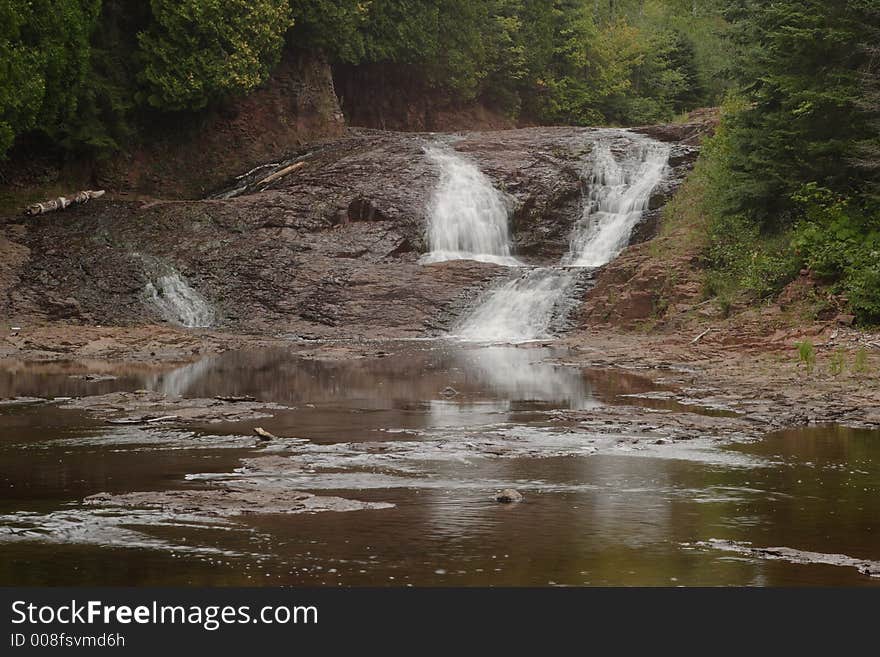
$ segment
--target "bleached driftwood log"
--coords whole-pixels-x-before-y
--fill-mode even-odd
[[[60,197],[47,201],[30,205],[25,212],[27,215],[34,216],[58,210],[62,210],[74,204],[83,204],[88,202],[89,200],[99,198],[105,194],[105,190],[90,191],[92,190],[84,190],[77,193],[70,197]]]
[[[305,166],[304,160],[285,167],[267,176],[258,182],[258,186],[264,187],[278,179],[288,174]]]

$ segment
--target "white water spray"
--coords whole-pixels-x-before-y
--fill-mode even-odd
[[[163,318],[169,321],[191,328],[210,326],[214,320],[214,312],[205,298],[194,289],[177,272],[158,277],[154,282],[148,282],[145,288],[147,298],[156,306]]]
[[[453,335],[469,341],[490,342],[508,341],[519,342],[550,337],[550,327],[577,280],[576,268],[591,269],[604,265],[613,259],[627,246],[633,230],[649,207],[652,192],[664,176],[670,152],[669,146],[644,137],[618,131],[611,136],[601,136],[594,146],[588,197],[582,217],[574,227],[569,253],[562,258],[561,267],[531,269],[491,290],[482,302],[454,328]],[[619,160],[613,155],[612,142],[623,136],[631,141],[625,156]]]
[[[649,207],[652,192],[664,175],[670,151],[669,145],[642,138],[620,163],[613,157],[610,141],[600,141],[595,145],[589,196],[582,218],[576,226],[569,253],[563,261],[565,265],[580,267],[599,267],[611,261],[627,246],[633,230]]]
[[[429,263],[467,259],[509,266],[515,266],[520,264],[511,254],[510,240],[508,226],[508,204],[505,197],[475,165],[451,149],[439,146],[433,146],[426,149],[426,156],[440,169],[440,181],[430,201],[427,236],[430,252],[421,258],[421,263]]]
[[[454,335],[466,340],[484,342],[509,341],[517,342],[550,337],[547,332],[557,306],[575,280],[575,275],[563,269],[539,268],[525,271],[494,289],[482,303],[455,328]]]

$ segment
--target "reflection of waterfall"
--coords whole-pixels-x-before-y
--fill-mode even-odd
[[[668,145],[648,140],[639,140],[621,164],[616,161],[611,151],[611,144],[607,141],[601,141],[595,146],[589,198],[582,218],[577,224],[571,243],[571,250],[563,263],[581,267],[597,267],[605,264],[615,257],[626,247],[633,229],[648,208],[652,191],[663,177],[670,150]]]
[[[428,427],[437,429],[463,427],[473,428],[506,421],[511,405],[509,401],[490,401],[465,403],[441,400],[430,400],[426,423]]]
[[[194,289],[176,272],[157,277],[154,281],[146,283],[145,291],[148,298],[156,307],[164,319],[190,328],[210,326],[214,319],[214,312],[204,297]]]
[[[526,349],[511,347],[495,346],[458,352],[456,358],[465,370],[473,373],[483,386],[488,387],[503,398],[514,401],[546,401],[560,407],[580,409],[598,406],[591,387],[579,369],[558,365],[548,361],[553,352],[546,349]]]
[[[462,259],[468,259],[505,265],[516,265],[520,263],[510,255],[510,241],[508,227],[508,208],[504,195],[494,188],[490,180],[472,163],[449,148],[434,146],[426,149],[427,157],[440,168],[440,181],[430,203],[427,236],[430,252],[421,259],[423,263]]]
[[[469,397],[462,399],[434,400],[430,401],[429,427],[439,429],[454,427],[477,427],[509,421],[511,413],[524,402],[547,402],[558,408],[585,409],[600,406],[589,382],[578,369],[554,364],[548,360],[552,352],[546,349],[524,349],[507,346],[489,346],[478,349],[466,349],[452,353],[456,367],[466,377],[467,387],[489,392],[494,399],[476,401]]]
[[[582,217],[574,227],[570,251],[562,260],[563,267],[594,268],[605,264],[617,256],[629,241],[632,231],[648,208],[652,192],[664,175],[670,151],[668,146],[647,138],[616,130],[614,139],[626,138],[629,142],[627,154],[619,161],[612,152],[612,139],[602,137],[594,146],[588,199]],[[472,312],[460,322],[453,332],[458,337],[473,341],[523,341],[548,337],[554,318],[566,309],[559,303],[568,298],[577,276],[572,271],[560,268],[532,269],[492,289]]]
[[[193,385],[216,367],[216,357],[209,357],[179,368],[153,376],[147,383],[148,388],[172,397],[183,397]]]

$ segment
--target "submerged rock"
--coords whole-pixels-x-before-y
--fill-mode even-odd
[[[523,501],[523,495],[514,489],[505,489],[496,494],[495,500],[500,503],[515,503]]]
[[[64,408],[87,411],[113,424],[146,424],[174,419],[180,425],[204,423],[237,422],[272,417],[277,411],[286,410],[287,406],[266,402],[236,401],[224,401],[217,399],[189,398],[152,391],[138,391],[131,393],[125,391],[78,398],[69,402]]]
[[[807,551],[785,547],[756,547],[747,542],[741,542],[718,539],[711,539],[707,541],[701,541],[693,544],[698,547],[737,553],[742,555],[771,560],[780,560],[798,564],[819,564],[855,568],[860,574],[875,578],[880,578],[880,562],[854,558],[847,555],[822,553]]]
[[[85,498],[83,502],[86,506],[149,509],[159,509],[165,512],[226,517],[250,514],[271,514],[312,513],[328,511],[342,512],[369,509],[386,509],[394,506],[389,503],[352,500],[334,496],[321,496],[294,490],[279,490],[275,488],[261,488],[256,485],[242,484],[234,488],[227,484],[222,488],[203,490],[181,490],[137,492],[119,494],[99,493]]]

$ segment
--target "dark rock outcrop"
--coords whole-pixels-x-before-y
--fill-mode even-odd
[[[101,187],[176,198],[198,198],[222,183],[231,171],[249,169],[277,157],[282,153],[325,139],[336,139],[344,133],[345,123],[335,92],[329,63],[321,55],[288,49],[268,81],[253,93],[233,101],[205,116],[181,117],[174,122],[163,123],[159,134],[149,135],[142,147],[112,159],[98,168],[95,175]]]
[[[416,337],[443,329],[451,318],[505,269],[468,260],[420,266],[429,201],[439,175],[423,148],[440,140],[472,160],[510,199],[515,253],[530,264],[556,264],[568,248],[569,234],[579,215],[595,130],[580,128],[530,128],[458,136],[354,130],[342,138],[305,152],[277,171],[287,171],[267,184],[253,174],[225,197],[198,201],[154,201],[146,203],[111,199],[32,220],[17,219],[0,226],[0,241],[18,258],[4,267],[0,301],[9,316],[99,324],[134,324],[162,320],[147,292],[155,278],[174,272],[213,307],[217,328],[265,334],[305,337]],[[658,194],[658,205],[680,175]]]

